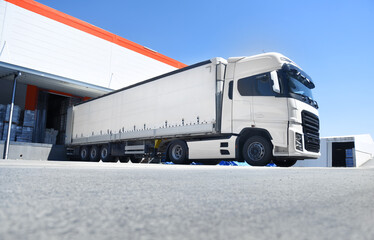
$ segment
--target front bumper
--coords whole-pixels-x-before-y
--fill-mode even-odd
[[[302,126],[301,124],[290,124],[289,129],[289,142],[288,157],[289,157],[301,160],[302,159],[316,159],[320,157],[320,152],[315,152],[307,151],[305,148],[305,141],[306,141]],[[301,136],[302,146],[302,150],[300,150],[300,144],[297,144],[298,141],[299,143],[299,139],[297,142],[296,135],[298,134],[302,135]]]

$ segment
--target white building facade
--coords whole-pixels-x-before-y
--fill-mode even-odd
[[[32,0],[0,0],[0,105],[0,125],[1,139],[5,140],[7,124],[19,129],[32,126],[24,126],[25,117],[33,118],[32,129],[33,133],[31,142],[38,143],[46,143],[45,139],[49,129],[57,131],[56,144],[63,144],[67,107],[77,102],[99,96],[117,89],[125,87],[155,76],[163,74],[186,66],[186,65],[152,50],[73,17],[48,7]],[[15,115],[11,121],[7,117],[6,110],[12,102],[12,96],[15,107]],[[17,141],[17,137],[10,141]]]

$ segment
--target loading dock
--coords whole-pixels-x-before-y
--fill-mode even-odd
[[[50,159],[51,155],[41,154],[29,154],[32,148],[49,149],[56,149],[55,144],[63,144],[64,134],[66,126],[66,109],[74,103],[86,100],[161,74],[186,66],[186,65],[152,50],[63,13],[31,0],[0,0],[0,102],[3,112],[0,116],[0,129],[1,135],[6,131],[6,137],[2,136],[4,148],[0,148],[1,155],[5,154],[8,142],[10,151],[17,148],[17,154],[9,153],[11,157],[37,159]],[[6,115],[7,111],[16,115],[18,119],[14,123],[13,118],[1,119],[2,114]],[[11,141],[7,141],[9,135],[6,128],[10,124]],[[32,139],[26,138],[26,133],[32,133]],[[14,106],[16,112],[9,110]],[[30,119],[34,121],[30,127]],[[16,81],[14,77],[20,74]],[[55,160],[56,155],[52,154]]]
[[[351,167],[355,166],[355,164],[353,160],[354,142],[332,142],[332,167]]]

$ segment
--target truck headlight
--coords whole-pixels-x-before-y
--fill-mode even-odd
[[[303,145],[302,134],[298,133],[296,133],[295,136],[295,145],[297,150],[303,151]]]

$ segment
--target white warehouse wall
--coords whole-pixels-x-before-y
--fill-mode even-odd
[[[366,162],[374,157],[374,142],[372,138],[369,134],[364,134],[362,135],[356,135],[355,138],[355,146],[356,162],[356,166],[358,167],[366,163]]]
[[[117,36],[91,25],[93,31],[99,29],[97,34],[104,34],[99,37],[44,16],[16,5],[7,1],[0,0],[0,62],[7,63],[83,82],[111,89],[118,89],[155,76],[177,69],[176,67],[140,53],[126,48],[106,39],[112,38],[116,41]],[[42,5],[31,0],[31,4]],[[27,4],[26,0],[20,0],[19,2]],[[52,9],[52,11],[63,14]]]

